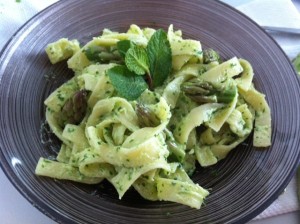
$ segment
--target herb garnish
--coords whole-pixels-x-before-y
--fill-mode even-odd
[[[161,85],[162,85],[171,72],[172,64],[172,54],[170,44],[168,40],[166,32],[159,28],[151,37],[146,48],[139,46],[128,40],[123,40],[118,42],[117,45],[118,50],[121,56],[125,58],[125,66],[116,66],[106,71],[114,87],[119,95],[129,100],[134,100],[138,98],[146,88],[152,89]]]

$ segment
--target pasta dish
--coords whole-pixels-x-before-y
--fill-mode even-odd
[[[70,40],[63,38],[47,46],[46,51],[52,64],[67,59],[68,67],[74,71],[74,77],[59,87],[45,100],[46,110],[46,119],[52,131],[62,142],[60,150],[55,160],[40,158],[35,171],[38,175],[90,184],[97,184],[106,179],[113,185],[121,199],[128,189],[132,187],[145,199],[155,201],[159,200],[175,202],[199,209],[209,192],[191,179],[196,167],[196,163],[203,167],[211,166],[223,159],[252,133],[254,147],[268,147],[271,143],[271,119],[270,110],[264,95],[255,89],[253,82],[254,73],[251,64],[247,60],[234,57],[223,61],[218,53],[212,49],[203,49],[199,40],[183,39],[181,30],[174,31],[171,24],[167,32],[161,29],[141,28],[136,25],[131,25],[127,32],[122,33],[104,29],[102,35],[94,38],[82,47],[77,40]]]

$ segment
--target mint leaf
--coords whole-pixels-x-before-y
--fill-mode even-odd
[[[122,41],[118,41],[117,44],[117,48],[120,54],[124,59],[126,54],[126,53],[130,47],[131,47],[135,44],[129,40],[120,40]]]
[[[152,36],[149,41],[147,46],[147,50],[150,67],[150,72],[152,79],[153,83],[153,87],[156,87],[162,85],[171,72],[172,66],[172,54],[170,44],[167,38],[167,36],[166,32],[161,29],[158,29]]]
[[[127,99],[128,100],[134,100],[138,98],[144,91],[148,87],[146,82],[145,81],[142,76],[138,76],[134,73],[127,69],[127,67],[123,65],[119,65],[114,67],[107,70],[107,74],[109,77],[113,86],[120,96]]]
[[[129,48],[125,56],[125,63],[128,69],[138,75],[144,75],[145,73],[149,73],[149,63],[147,54],[146,50],[143,47],[135,45],[133,47]]]

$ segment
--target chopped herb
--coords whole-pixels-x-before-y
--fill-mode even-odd
[[[60,101],[64,101],[65,99],[60,92],[59,94],[58,92],[57,97]]]

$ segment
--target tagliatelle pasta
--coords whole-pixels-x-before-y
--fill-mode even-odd
[[[253,146],[266,147],[271,144],[271,122],[270,109],[263,94],[257,91],[252,82],[254,74],[251,64],[244,59],[232,58],[222,63],[215,55],[215,51],[206,52],[202,50],[200,41],[183,39],[181,31],[174,31],[171,24],[167,33],[165,42],[171,49],[171,72],[159,86],[152,86],[151,77],[147,72],[157,72],[150,66],[154,59],[149,56],[149,61],[142,53],[152,50],[147,48],[156,30],[149,28],[142,29],[132,24],[126,33],[120,33],[105,29],[102,35],[94,38],[80,49],[77,40],[62,39],[48,45],[46,51],[52,63],[68,58],[68,65],[75,73],[74,77],[55,90],[45,101],[46,109],[46,119],[52,131],[63,143],[55,161],[40,157],[35,171],[38,175],[90,184],[97,184],[106,179],[115,187],[120,199],[131,186],[145,199],[171,201],[199,209],[209,192],[191,179],[197,161],[203,167],[210,166],[225,158],[231,150],[244,141],[254,129]],[[146,71],[143,77],[127,71],[126,76],[132,79],[132,92],[136,91],[135,95],[131,95],[131,89],[124,89],[124,93],[120,93],[121,79],[114,78],[124,70],[125,59],[128,49],[131,49],[131,60],[142,58],[138,71]],[[124,94],[132,97],[127,99]],[[149,86],[145,88],[147,81]]]

